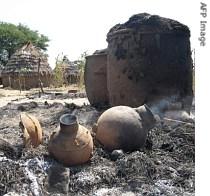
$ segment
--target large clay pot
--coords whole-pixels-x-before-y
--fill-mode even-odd
[[[42,140],[42,129],[40,124],[38,120],[33,116],[26,113],[21,113],[20,118],[20,126],[23,132],[23,136],[24,142],[25,147],[29,147],[31,144],[33,147],[37,147],[41,144]]]
[[[148,107],[145,105],[137,108],[133,108],[126,106],[119,106],[113,107],[105,111],[99,118],[97,123],[96,134],[96,138],[106,149],[111,151],[117,149],[122,149],[126,151],[130,151],[135,150],[140,148],[144,145],[149,128],[150,130],[155,124],[155,119],[152,113]]]
[[[65,114],[60,117],[60,128],[57,132],[53,132],[50,138],[49,144],[48,147],[49,153],[56,159],[62,163],[69,166],[81,164],[87,162],[91,157],[93,150],[93,142],[92,137],[89,130],[88,130],[84,127],[80,125],[79,124],[76,116],[69,114]]]
[[[190,32],[188,27],[176,21],[158,16],[144,13],[132,16],[126,23],[115,25],[109,32],[107,36],[108,46],[107,69],[107,85],[109,93],[110,106],[125,105],[133,107],[137,107],[145,103],[155,100],[160,96],[164,96],[179,95],[180,98],[187,96],[192,96],[192,64],[190,44]]]
[[[109,101],[108,100],[107,79],[107,54],[106,50],[104,50],[100,52],[96,52],[92,55],[86,57],[86,62],[84,75],[85,85],[87,96],[89,101],[91,105],[96,106],[101,106],[108,105]]]

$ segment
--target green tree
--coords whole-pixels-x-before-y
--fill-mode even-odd
[[[38,31],[34,31],[29,29],[28,27],[21,24],[20,23],[17,27],[25,36],[26,42],[31,41],[34,45],[38,47],[44,51],[46,51],[48,46],[48,42],[50,41],[48,37],[42,34],[39,34]]]
[[[16,26],[16,25],[8,23],[0,22],[0,64],[5,65],[11,56],[17,49],[21,47],[25,44],[30,41],[31,42],[36,46],[45,51],[47,50],[49,39],[48,37],[42,34],[39,34],[38,31],[34,31],[28,28],[27,26],[20,24]]]

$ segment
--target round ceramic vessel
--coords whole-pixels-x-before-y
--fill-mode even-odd
[[[137,108],[133,108],[126,106],[117,106],[109,109],[102,114],[98,120],[96,134],[96,138],[106,149],[111,151],[118,149],[122,149],[126,151],[130,151],[135,150],[141,148],[144,144],[147,136],[148,130],[154,126],[155,122],[154,116],[151,112],[148,107],[144,106]]]
[[[50,138],[50,139],[48,147],[49,153],[56,159],[64,164],[69,166],[81,164],[87,162],[91,157],[93,150],[93,142],[92,137],[89,130],[88,130],[84,127],[80,125],[79,125],[77,117],[73,115],[69,114],[65,114],[60,117],[60,128],[57,132],[53,132]]]

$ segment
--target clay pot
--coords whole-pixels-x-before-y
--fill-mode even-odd
[[[107,55],[106,50],[102,52],[101,53],[97,52],[92,55],[86,57],[86,62],[84,75],[85,87],[88,99],[91,105],[96,106],[102,106],[107,105],[109,101],[108,100],[107,80]]]
[[[124,105],[135,107],[152,101],[161,95],[168,96],[178,94],[181,98],[187,96],[192,96],[192,64],[190,44],[190,32],[188,27],[176,21],[158,16],[145,13],[132,16],[126,23],[117,25],[112,28],[107,35],[108,46],[107,63],[107,86],[109,94],[109,101],[111,106]]]
[[[65,114],[60,117],[60,128],[57,132],[53,132],[50,138],[49,144],[48,147],[49,153],[56,159],[62,163],[69,166],[81,164],[87,162],[91,157],[93,150],[93,142],[92,137],[89,130],[88,130],[84,127],[80,125],[79,124],[76,116],[69,114]]]
[[[26,113],[22,113],[20,116],[20,121],[21,119],[20,126],[23,131],[24,146],[29,147],[31,144],[34,147],[38,147],[40,143],[41,145],[42,139],[42,129],[40,124],[38,120],[33,116]]]
[[[105,111],[99,118],[97,124],[96,134],[96,138],[104,147],[106,149],[111,151],[117,149],[122,149],[125,151],[130,151],[135,150],[140,148],[144,145],[149,128],[150,130],[155,124],[155,120],[153,115],[149,108],[145,105],[137,108],[133,108],[126,106],[119,106],[113,107]]]

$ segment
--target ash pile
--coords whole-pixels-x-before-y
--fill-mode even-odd
[[[4,146],[1,141],[1,153],[0,162],[1,168],[0,195],[12,195],[15,193],[18,195],[124,195],[189,195],[194,195],[194,160],[195,156],[194,141],[194,122],[176,123],[172,122],[171,124],[167,121],[162,121],[154,128],[149,133],[144,148],[128,153],[118,150],[111,152],[106,151],[97,143],[91,160],[85,164],[77,166],[66,167],[54,160],[47,152],[47,146],[51,132],[57,128],[60,115],[67,113],[71,113],[77,115],[81,124],[90,129],[104,110],[99,111],[89,106],[76,107],[64,106],[61,104],[52,104],[47,106],[43,104],[39,103],[35,106],[30,107],[30,103],[26,103],[27,112],[31,114],[36,115],[45,131],[44,134],[43,143],[37,148],[24,149],[22,146],[21,132],[18,126],[19,121],[20,105],[16,104],[9,104],[1,108],[2,118],[0,122],[1,130],[1,138],[4,138]]]

